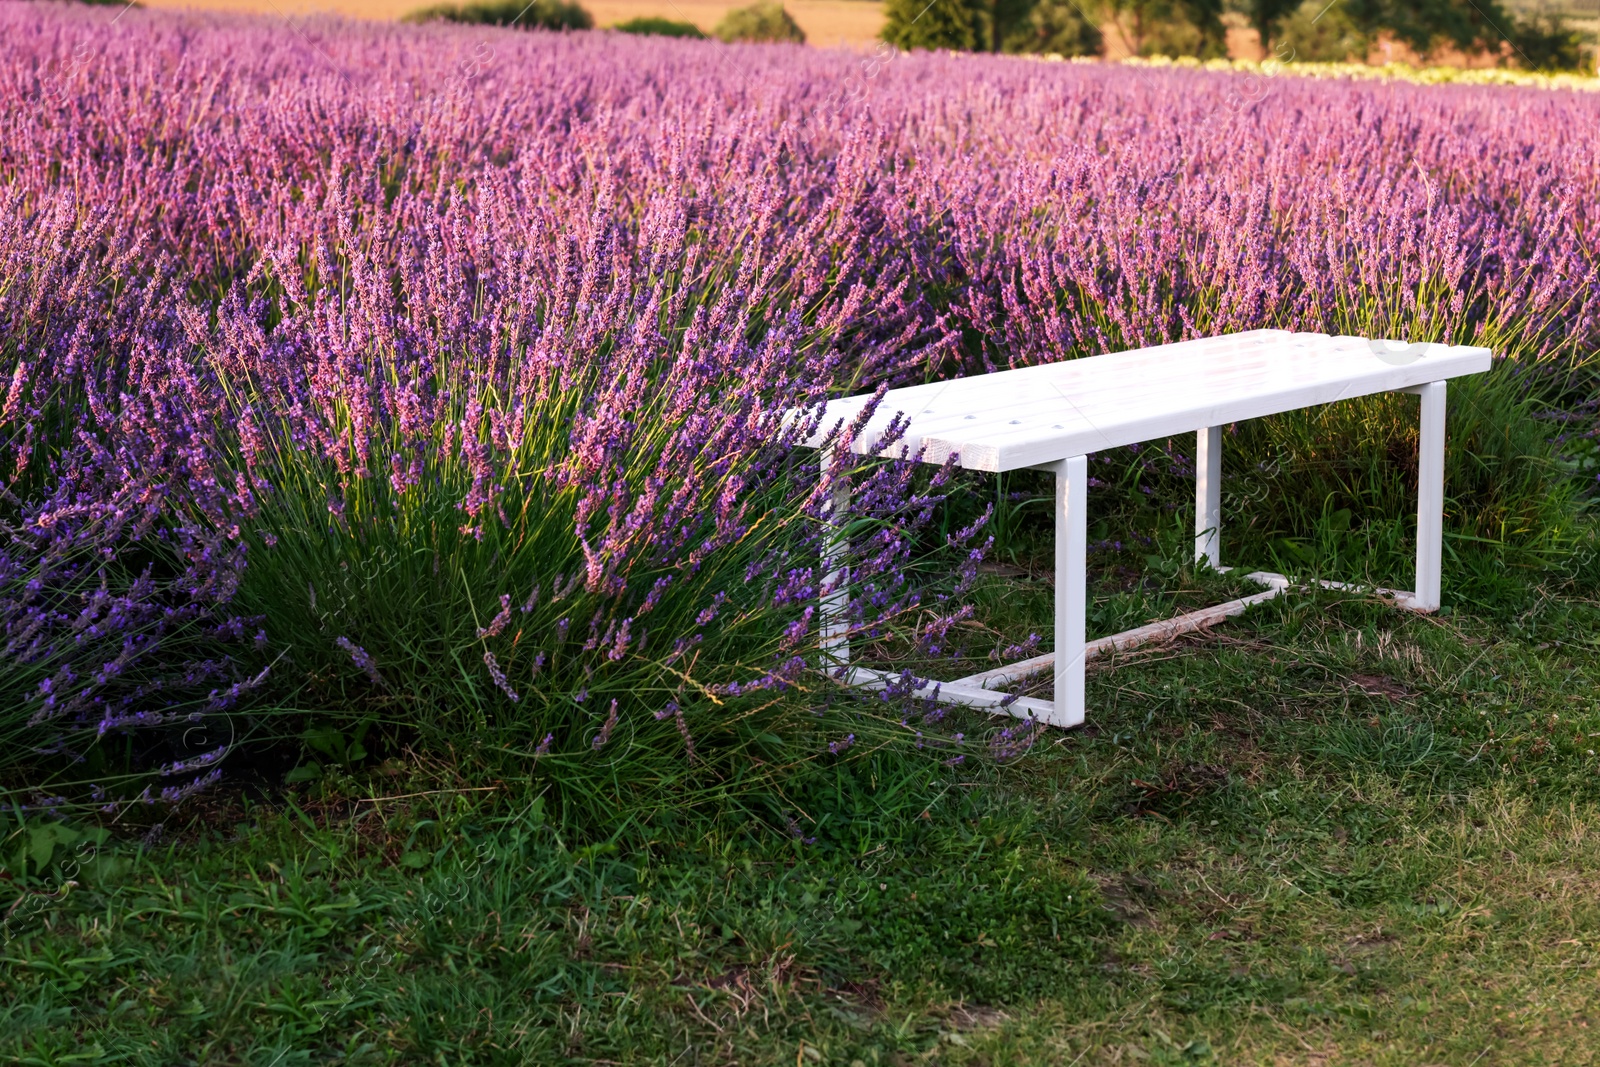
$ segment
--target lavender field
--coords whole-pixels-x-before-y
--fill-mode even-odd
[[[5,599],[7,734],[27,750],[110,779],[132,768],[83,762],[112,737],[138,737],[169,801],[213,781],[228,744],[172,752],[172,723],[198,723],[262,692],[466,730],[513,723],[527,751],[574,755],[604,747],[617,726],[684,747],[807,676],[827,485],[794,457],[773,416],[832,394],[1263,326],[1486,344],[1508,360],[1491,391],[1513,405],[1535,393],[1550,439],[1593,441],[1595,405],[1579,377],[1600,335],[1596,257],[1600,100],[1561,92],[1349,83],[933,56],[856,57],[786,47],[736,48],[624,37],[234,20],[7,3],[0,7],[4,43],[0,318],[4,365]],[[873,531],[856,537],[854,625],[874,634],[908,611],[941,604],[917,638],[931,650],[963,610],[914,575],[931,547],[982,542],[981,517],[951,530],[943,483],[880,464],[860,491]],[[1529,524],[1552,489],[1519,473],[1455,465],[1458,527],[1490,538]],[[1374,427],[1369,413],[1344,430],[1352,449],[1405,432]]]
[[[806,673],[826,486],[796,464],[772,416],[831,394],[1262,326],[1486,344],[1508,359],[1502,393],[1544,382],[1551,436],[1593,440],[1594,402],[1576,379],[1600,332],[1594,214],[1600,201],[1600,101],[1569,93],[1365,84],[926,56],[863,59],[786,47],[735,49],[623,37],[193,19],[6,3],[4,194],[5,606],[15,736],[74,763],[107,737],[204,717],[285,676],[321,704],[373,701],[385,716],[427,717],[441,700],[472,722],[515,720],[540,754],[602,747],[619,721],[694,745],[690,704],[790,688]],[[918,604],[927,591],[907,576],[941,492],[890,466],[872,473],[853,621],[869,632]],[[1461,484],[1463,528],[1490,536],[1527,519],[1527,479],[1493,471]],[[214,779],[219,745],[162,764],[168,800]],[[933,647],[959,610],[950,606],[920,638]]]
[[[1124,1037],[1154,1062],[1213,1062],[1207,1035],[1236,1034],[1242,1063],[1376,1039],[1355,1062],[1472,1062],[1489,1021],[1419,1024],[1408,1005],[1451,996],[1369,929],[1434,931],[1474,897],[1461,854],[1597,856],[1589,618],[1600,450],[1600,95],[931,54],[874,55],[623,36],[209,16],[0,0],[0,813],[6,821],[0,1014],[15,1062],[680,1062],[1012,1062],[1123,1062]],[[1131,665],[1124,686],[1090,678],[1106,728],[1067,735],[952,711],[899,688],[864,699],[818,671],[825,552],[848,555],[853,646],[912,665],[1028,654],[1050,622],[1035,485],[872,458],[822,469],[802,441],[829,396],[1264,326],[1490,346],[1501,359],[1487,376],[1452,386],[1445,620],[1403,620],[1346,598],[1237,623],[1244,637]],[[1229,558],[1350,567],[1387,582],[1409,553],[1416,409],[1389,397],[1238,427],[1229,439]],[[1094,457],[1092,624],[1145,622],[1156,599],[1223,582],[1174,563],[1192,441]],[[1500,886],[1542,944],[1581,945],[1600,916],[1525,882]],[[1509,1050],[1584,1046],[1524,998],[1491,1023]],[[1489,946],[1514,1000],[1537,967]],[[843,527],[829,509],[847,480],[858,510]],[[184,811],[200,821],[161,861]],[[1594,1005],[1555,997],[1569,1022]]]

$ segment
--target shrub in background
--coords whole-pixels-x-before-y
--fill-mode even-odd
[[[442,21],[529,29],[564,30],[587,30],[593,28],[593,19],[589,12],[574,0],[484,0],[462,4],[441,4],[420,9],[405,16],[403,21],[415,23]]]
[[[652,16],[641,16],[616,24],[612,28],[620,32],[637,35],[704,39],[707,35],[693,23]]]
[[[774,0],[765,0],[759,3],[731,11],[721,20],[713,31],[715,36],[727,43],[741,42],[750,43],[805,43],[805,34],[782,5]]]

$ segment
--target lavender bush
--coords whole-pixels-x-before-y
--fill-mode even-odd
[[[7,576],[38,573],[58,537],[87,538],[136,594],[182,611],[216,647],[186,646],[163,664],[216,663],[231,686],[267,676],[275,702],[382,719],[458,744],[483,743],[572,775],[626,746],[699,762],[736,751],[774,765],[865,732],[828,721],[815,743],[772,750],[769,717],[823,707],[815,613],[832,478],[855,478],[862,512],[844,532],[858,581],[849,617],[863,640],[930,604],[929,648],[958,613],[929,575],[970,561],[972,527],[947,542],[931,521],[948,484],[886,459],[823,475],[778,414],[844,392],[1264,325],[1491,344],[1510,358],[1475,393],[1458,390],[1457,438],[1515,461],[1557,437],[1572,456],[1592,447],[1600,100],[1570,92],[1305,81],[1193,71],[923,55],[876,58],[611,35],[514,34],[479,27],[312,24],[3,3],[0,159],[0,370],[10,374],[0,457],[15,545]],[[1456,528],[1473,536],[1546,536],[1570,514],[1567,476],[1550,465],[1477,461],[1461,447],[1451,453]],[[1234,454],[1375,454],[1370,501],[1398,514],[1410,415],[1377,402],[1250,428]],[[1320,507],[1327,478],[1281,484],[1283,497]],[[152,545],[170,554],[160,592],[139,583]],[[99,572],[81,567],[53,588],[80,598]],[[78,507],[99,525],[57,522]],[[250,653],[258,615],[268,650]]]
[[[759,228],[737,278],[697,261],[681,200],[654,199],[639,248],[600,210],[553,280],[518,272],[497,251],[516,246],[499,227],[522,224],[451,208],[439,227],[477,232],[454,280],[405,259],[393,271],[344,248],[316,269],[369,273],[337,307],[300,288],[292,263],[265,269],[285,291],[271,336],[258,327],[259,307],[225,310],[226,332],[244,343],[211,342],[204,353],[222,395],[214,438],[232,448],[224,460],[250,487],[227,505],[221,524],[240,530],[248,559],[234,607],[263,617],[318,707],[358,708],[447,742],[530,749],[543,737],[542,767],[617,749],[671,750],[679,761],[742,749],[796,693],[829,688],[815,671],[823,552],[841,537],[828,505],[840,478],[854,481],[852,522],[842,531],[857,592],[851,623],[864,634],[924,602],[928,583],[914,580],[913,544],[937,502],[946,471],[927,481],[908,463],[884,461],[819,475],[817,453],[796,446],[819,426],[817,415],[785,421],[817,398],[816,370],[841,360],[829,323],[802,320],[787,253],[758,264]],[[921,632],[936,644],[958,611]],[[462,306],[477,312],[453,330],[441,325]],[[410,321],[391,317],[396,294]]]

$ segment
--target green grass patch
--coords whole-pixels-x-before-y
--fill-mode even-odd
[[[1046,736],[1016,762],[945,762],[889,749],[809,764],[785,782],[789,834],[740,812],[662,809],[635,816],[607,839],[576,840],[559,826],[530,781],[462,779],[450,762],[412,758],[327,777],[269,803],[221,793],[178,825],[137,837],[51,841],[45,867],[8,867],[0,1049],[14,1063],[783,1063],[1583,1063],[1592,1058],[1600,873],[1599,602],[1574,585],[1533,590],[1506,616],[1411,617],[1360,597],[1326,594],[1277,599],[1209,634],[1096,662],[1089,674],[1089,727]],[[991,574],[983,623],[1005,640],[1039,621],[1035,577]]]

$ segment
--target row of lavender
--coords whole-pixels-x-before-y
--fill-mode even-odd
[[[832,478],[789,450],[776,413],[828,393],[1263,325],[1490,343],[1536,368],[1586,356],[1596,344],[1600,103],[1565,93],[1316,82],[948,56],[866,58],[792,48],[452,29],[239,21],[0,2],[0,112],[15,117],[0,134],[0,469],[7,480],[0,565],[13,748],[101,787],[138,755],[172,799],[210,779],[231,738],[224,713],[253,688],[284,682],[299,705],[366,708],[374,718],[526,740],[529,757],[559,763],[670,738],[680,756],[743,745],[777,694],[808,687]],[[941,490],[885,464],[858,491],[864,517],[851,527],[857,627],[872,633],[934,591],[910,576]],[[960,613],[936,607],[916,633],[932,649]]]

